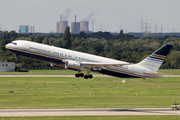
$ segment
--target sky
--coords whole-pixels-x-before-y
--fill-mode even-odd
[[[92,23],[94,20],[94,32],[100,31],[117,32],[119,33],[120,29],[123,29],[124,32],[141,32],[141,24],[144,23],[144,28],[147,22],[148,31],[153,32],[151,33],[157,32],[161,32],[163,29],[163,32],[180,32],[180,9],[179,4],[180,6],[180,0],[0,0],[0,26],[1,30],[11,31],[13,30],[18,31],[20,25],[28,25],[35,26],[35,32],[49,33],[50,32],[56,32],[56,24],[60,19],[60,15],[63,14],[63,20],[68,20],[69,27],[72,21],[73,23],[75,20],[74,16],[76,15],[77,21],[89,20],[89,30],[92,31]]]

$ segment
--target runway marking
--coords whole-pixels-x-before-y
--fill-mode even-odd
[[[0,116],[78,116],[87,115],[85,116],[94,115],[174,115],[175,113],[171,108],[85,108],[81,109],[0,109]],[[180,115],[180,110],[176,110],[176,114],[176,115]]]

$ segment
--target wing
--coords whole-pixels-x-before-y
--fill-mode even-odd
[[[121,64],[113,63],[115,64],[109,63],[101,63],[87,62],[81,62],[81,66],[88,69],[89,68],[97,69],[98,70],[102,68],[109,68],[120,67],[124,65],[129,65],[129,63],[119,63]]]

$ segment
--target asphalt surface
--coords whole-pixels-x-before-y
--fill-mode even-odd
[[[75,77],[75,75],[0,75],[0,77]]]
[[[75,75],[0,75],[0,77],[75,77]],[[180,77],[180,75],[163,75],[163,77]],[[109,77],[111,76],[105,75],[92,75],[95,77]]]
[[[170,108],[85,108],[81,109],[0,109],[0,116],[78,116],[87,115],[85,116],[92,115],[175,115],[175,111]],[[176,115],[180,115],[180,110],[176,110]]]

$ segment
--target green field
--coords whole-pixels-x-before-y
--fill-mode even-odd
[[[180,75],[180,69],[159,69],[158,72],[161,73],[169,74],[176,75]]]
[[[28,108],[26,109],[35,108],[148,108],[146,107],[155,108],[169,108],[175,101],[180,102],[180,78],[176,77],[171,78],[149,79],[144,80],[142,79],[126,79],[111,77],[96,77],[92,79],[75,78],[61,77],[1,77],[0,82],[0,108],[2,109],[19,108],[17,109]],[[122,80],[126,80],[126,82],[122,84]],[[9,93],[9,91],[14,91],[14,93]],[[160,88],[157,86],[160,85]]]
[[[174,116],[173,115],[171,116],[162,115],[156,116],[152,116],[154,115],[148,116],[149,115],[145,116],[134,115],[130,116],[54,116],[46,117],[48,116],[38,117],[0,117],[1,120],[33,120],[31,119],[36,120],[62,120],[60,119],[65,120],[174,120]],[[180,118],[180,116],[175,117],[178,119]]]
[[[0,109],[22,109],[24,108],[29,109],[33,108],[37,109],[42,108],[103,108],[162,108],[169,108],[175,101],[180,104],[180,77],[166,77],[158,79],[128,79],[112,77],[96,77],[92,79],[75,78],[61,77],[0,77]],[[107,120],[108,119],[118,120],[120,119],[127,120],[131,119],[132,120],[146,119],[147,120],[165,120],[174,119],[174,116],[166,116],[162,115],[156,116],[138,116],[131,115],[133,116],[54,116],[46,117],[48,116],[32,117],[0,117],[0,120],[15,120],[24,119],[28,120],[33,119],[38,120],[73,119],[71,120],[103,119]],[[57,70],[31,70],[27,73],[19,72],[7,73],[9,72],[0,72],[0,74],[21,74],[46,75],[44,74],[52,75],[56,75],[60,74],[64,75],[71,74],[75,74],[76,71],[65,70],[61,71]],[[180,74],[180,70],[174,69],[168,70],[162,69],[158,71],[161,73],[174,74]],[[14,93],[9,93],[9,91],[14,91]],[[121,82],[125,79],[125,83]],[[177,116],[177,120],[180,117],[180,116]]]

